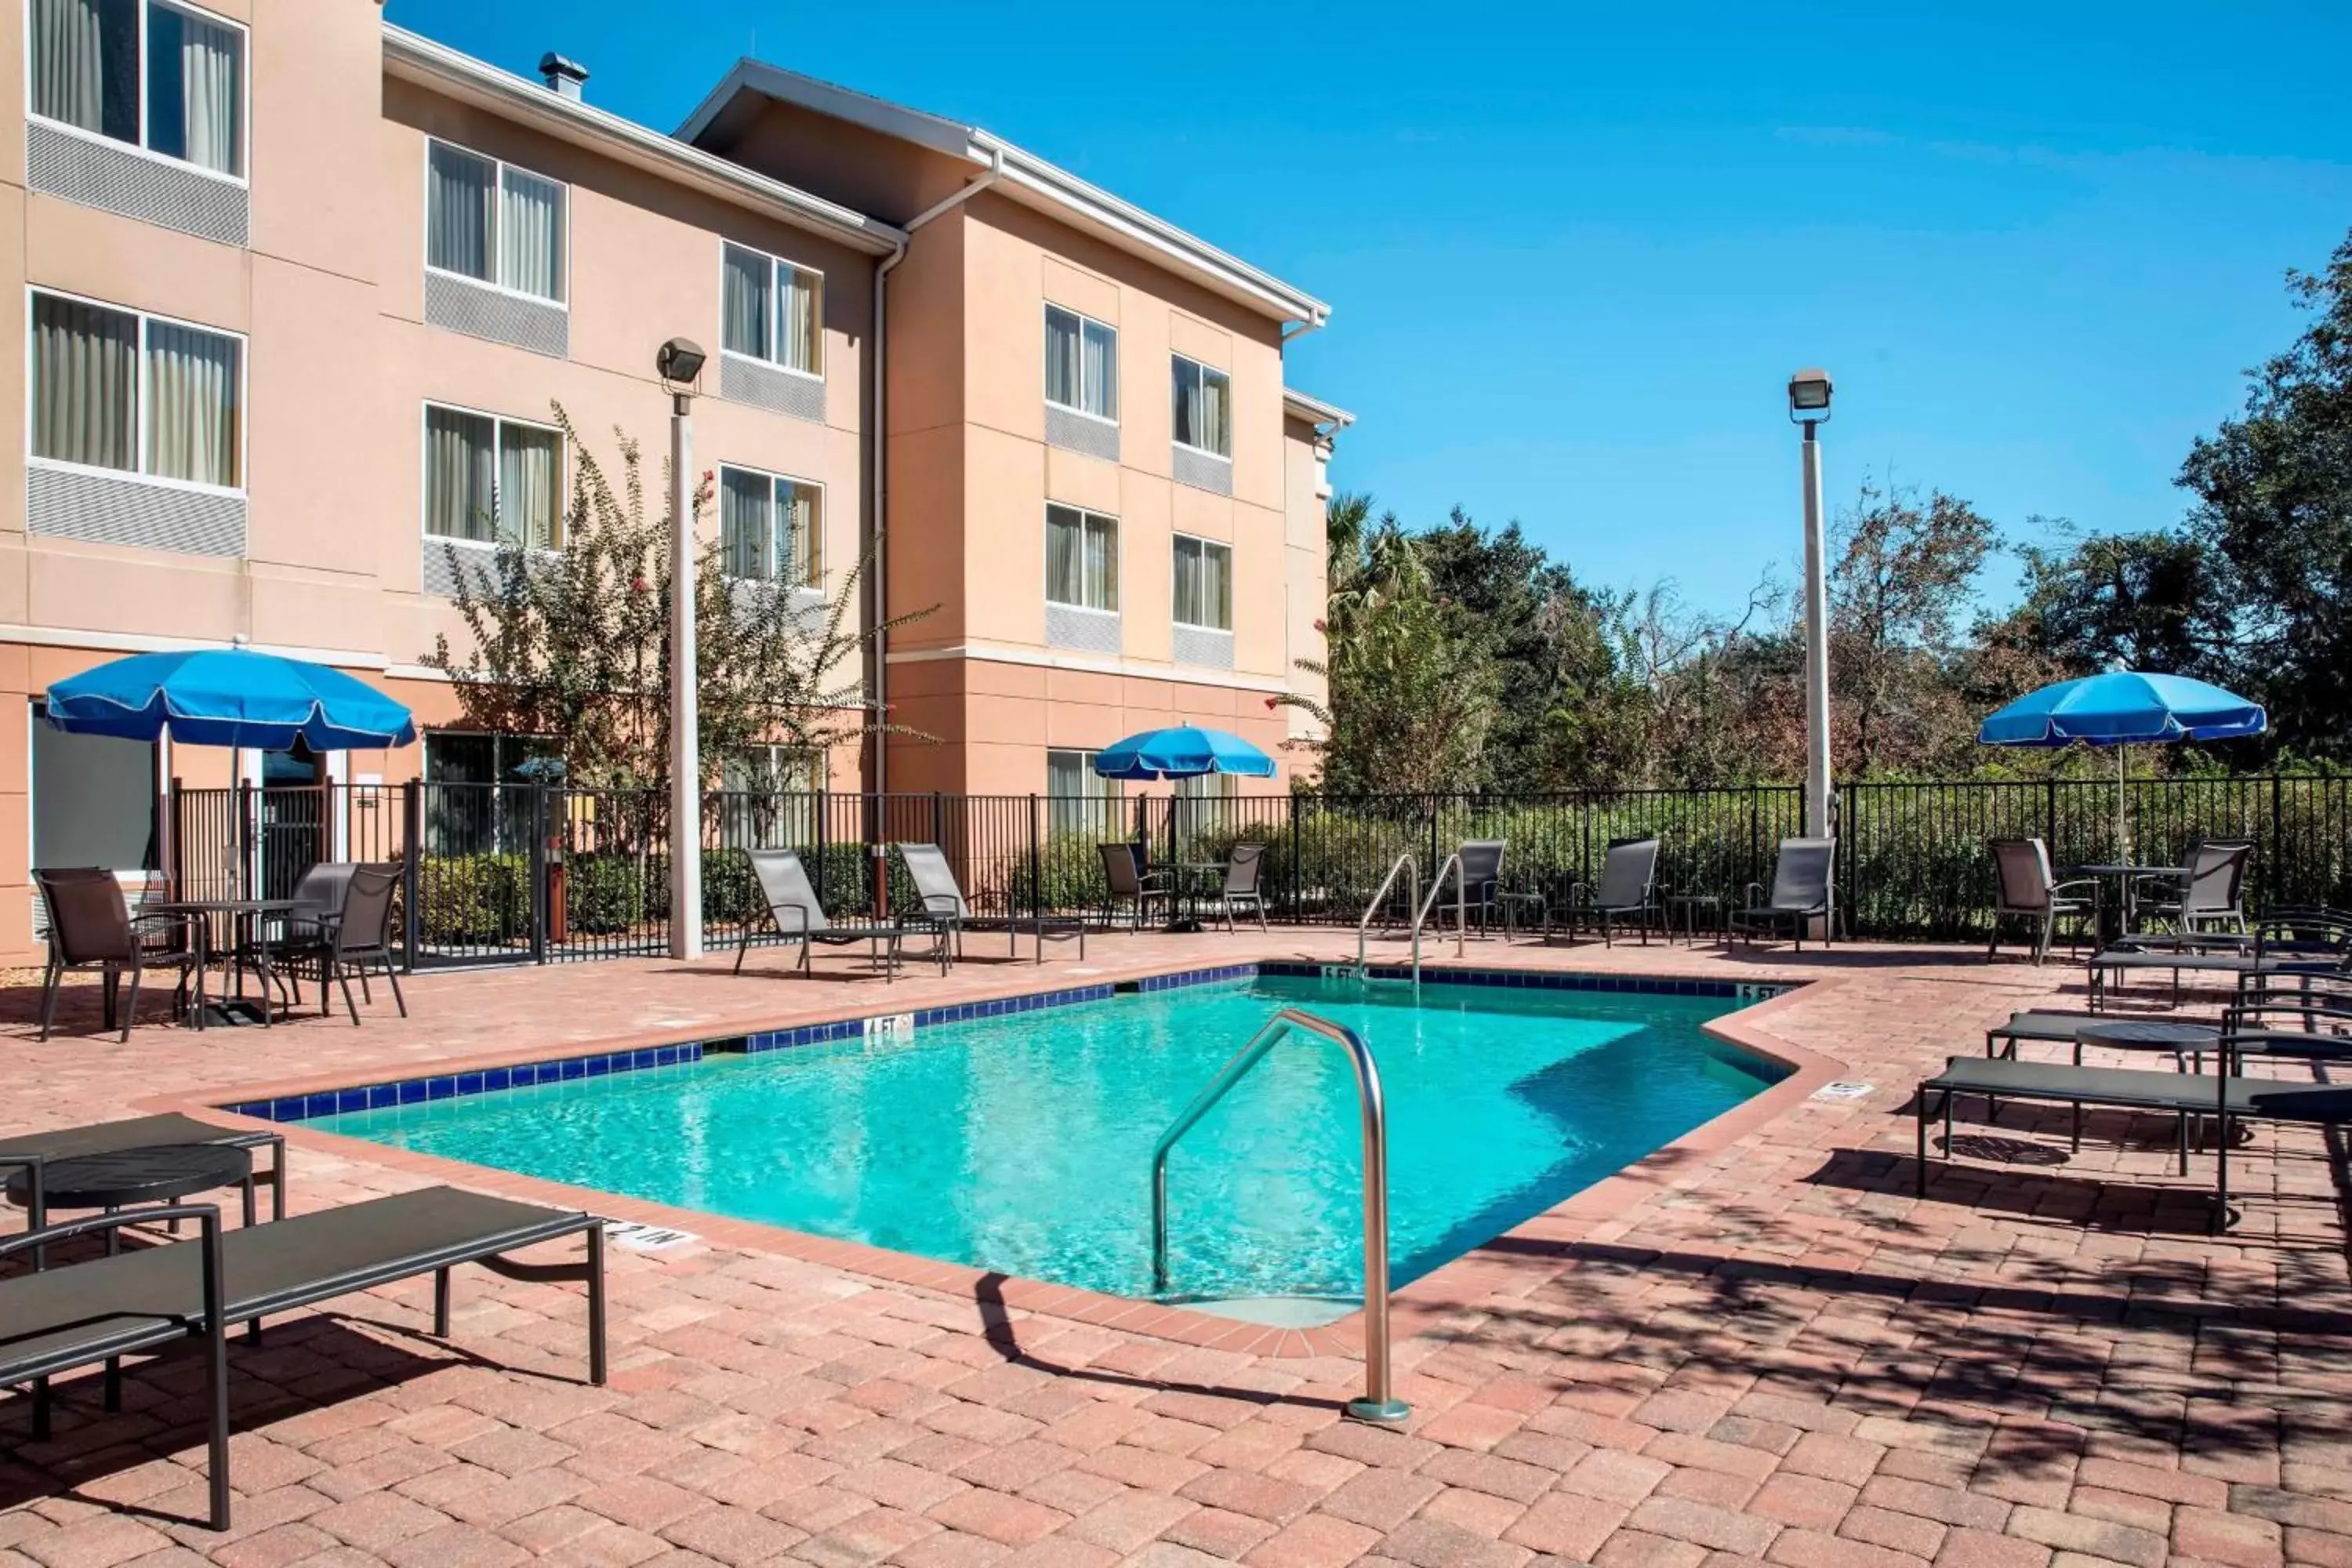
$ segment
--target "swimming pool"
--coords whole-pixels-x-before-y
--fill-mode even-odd
[[[309,1117],[305,1125],[427,1153],[1122,1297],[1150,1295],[1150,1172],[1154,1141],[1237,1049],[1282,1006],[1299,1006],[1357,1030],[1378,1061],[1389,1103],[1392,1276],[1401,1285],[1529,1218],[1762,1090],[1786,1069],[1706,1036],[1700,1026],[1740,1005],[1736,998],[1432,984],[1421,989],[1355,980],[1264,974],[754,1054],[706,1051],[699,1061]],[[1349,1070],[1341,1054],[1303,1037],[1277,1049],[1173,1152],[1169,1300],[1360,1296],[1361,1284],[1359,1130]]]

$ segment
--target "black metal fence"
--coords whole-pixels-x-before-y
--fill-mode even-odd
[[[1353,925],[1398,855],[1413,854],[1423,877],[1465,840],[1506,840],[1506,883],[1563,900],[1574,882],[1593,880],[1612,838],[1654,835],[1661,840],[1660,878],[1671,890],[1738,898],[1748,883],[1769,880],[1776,843],[1802,830],[1805,792],[1798,786],[1576,792],[1544,795],[1083,797],[714,792],[705,797],[701,844],[704,921],[715,942],[764,921],[745,849],[797,849],[828,912],[853,919],[915,901],[896,858],[876,851],[898,841],[940,844],[973,906],[983,912],[1089,912],[1107,902],[1099,844],[1137,841],[1154,864],[1215,865],[1236,842],[1265,844],[1265,892],[1275,919]],[[411,965],[562,961],[664,952],[669,941],[667,802],[661,791],[579,789],[560,784],[416,783],[181,790],[171,802],[166,869],[183,897],[284,897],[309,866],[321,860],[398,861],[403,868],[402,928]],[[1841,784],[1835,792],[1839,900],[1853,936],[1896,939],[1980,939],[1994,899],[1989,837],[2042,836],[2058,866],[2116,857],[2114,783],[2054,781]],[[2241,837],[2254,843],[2249,903],[2352,903],[2352,777],[2263,776],[2137,781],[2129,785],[2134,853],[2142,863],[2172,863],[2194,838]]]

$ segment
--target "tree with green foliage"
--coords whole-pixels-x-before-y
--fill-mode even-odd
[[[1866,777],[1886,768],[1949,767],[1956,737],[1972,731],[1973,720],[1957,710],[1958,691],[1949,675],[1960,655],[1960,616],[1998,537],[1994,525],[1966,501],[1941,490],[1886,489],[1866,479],[1854,504],[1841,518],[1828,588],[1833,721],[1843,772]]]
[[[468,728],[551,740],[569,779],[584,785],[652,788],[668,775],[672,543],[666,506],[647,509],[639,445],[616,431],[620,479],[617,489],[558,405],[553,416],[567,447],[572,481],[560,551],[528,550],[513,530],[492,530],[501,542],[487,571],[450,550],[458,612],[468,632],[462,652],[444,635],[422,662],[449,675]],[[788,772],[817,765],[834,750],[880,732],[904,733],[876,708],[863,680],[864,656],[878,633],[851,619],[870,555],[833,583],[822,605],[801,601],[784,582],[731,577],[715,541],[698,551],[696,581],[698,738],[703,766],[715,771],[727,758],[779,755]],[[698,521],[711,500],[711,476],[705,474],[690,498]],[[887,622],[890,628],[921,618],[924,610]]]

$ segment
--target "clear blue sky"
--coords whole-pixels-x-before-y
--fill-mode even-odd
[[[1832,506],[1869,470],[1965,495],[2014,533],[2036,512],[2108,531],[2164,525],[2184,510],[2171,481],[2191,438],[2239,406],[2242,372],[2298,330],[2279,282],[2287,266],[2317,267],[2352,226],[2352,128],[2339,68],[2352,54],[2352,5],[1679,5],[966,6],[916,0],[838,8],[774,0],[389,0],[390,19],[526,73],[550,47],[589,65],[594,101],[667,131],[742,53],[989,127],[1331,301],[1333,323],[1293,349],[1290,382],[1357,412],[1335,478],[1422,522],[1459,501],[1484,523],[1516,519],[1586,578],[1623,586],[1672,576],[1701,605],[1732,606],[1761,569],[1794,559],[1795,444],[1780,393],[1788,371],[1818,362],[1838,379],[1828,468]]]

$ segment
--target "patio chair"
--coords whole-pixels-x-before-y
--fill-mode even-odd
[[[1463,841],[1457,852],[1461,862],[1463,918],[1475,915],[1482,936],[1487,933],[1501,905],[1500,886],[1507,839]],[[1436,908],[1442,910],[1448,901],[1440,894]]]
[[[966,931],[983,932],[1004,931],[1008,936],[1008,954],[1017,956],[1018,936],[1031,933],[1036,942],[1036,961],[1042,964],[1046,940],[1077,940],[1081,959],[1085,953],[1086,921],[1045,914],[1041,909],[1028,918],[1013,914],[982,916],[973,912],[944,854],[936,844],[901,843],[895,846],[923,904],[923,918],[940,931],[943,951],[951,941],[956,959],[962,957],[961,938]]]
[[[1571,924],[1580,915],[1597,921],[1606,947],[1613,944],[1614,921],[1620,917],[1636,916],[1643,946],[1653,923],[1661,914],[1655,882],[1655,869],[1661,844],[1654,836],[1612,839],[1608,846],[1599,886],[1579,881],[1571,885],[1568,907],[1562,911]]]
[[[202,1004],[202,977],[196,963],[192,917],[159,912],[131,916],[113,872],[98,868],[37,869],[34,873],[48,918],[48,954],[40,1008],[38,1039],[47,1040],[63,977],[68,971],[97,969],[102,975],[104,1027],[117,1026],[119,984],[124,973],[131,976],[130,996],[120,1016],[121,1042],[128,1041],[146,970],[168,969],[178,976],[173,1002],[175,1013],[187,1013],[192,983],[196,1006]]]
[[[407,1016],[394,959],[392,931],[394,894],[399,883],[398,872],[390,865],[358,865],[351,868],[338,917],[324,925],[320,949],[322,1013],[331,1010],[331,1000],[324,993],[330,981],[339,984],[354,1027],[361,1022],[351,995],[350,978],[356,973],[361,979],[362,994],[372,1003],[367,978],[379,966],[390,984],[401,1017]]]
[[[1131,912],[1133,930],[1141,931],[1150,905],[1153,901],[1172,908],[1173,892],[1164,872],[1145,872],[1141,868],[1140,847],[1128,842],[1099,843],[1098,849],[1108,890],[1108,918],[1115,920],[1122,904]]]
[[[2131,890],[2135,914],[2170,922],[2184,936],[2200,931],[2200,922],[2217,922],[2231,932],[2246,932],[2247,923],[2242,900],[2244,879],[2254,847],[2248,841],[2197,840],[2189,847],[2181,873],[2176,877],[2142,877]]]
[[[845,926],[833,923],[822,907],[797,853],[788,849],[755,848],[746,851],[771,922],[781,936],[800,942],[799,968],[803,974],[813,973],[813,944],[841,946],[867,943],[869,964],[883,967],[887,983],[894,977],[900,960],[906,927],[897,921]],[[756,921],[748,918],[740,923],[734,973],[740,973]],[[936,951],[942,974],[948,970],[945,936],[942,932]]]
[[[1263,931],[1268,930],[1262,883],[1266,845],[1260,843],[1235,843],[1230,850],[1221,886],[1203,900],[1203,903],[1225,917],[1229,931],[1238,930],[1234,918],[1236,910],[1254,910]]]
[[[256,968],[266,988],[275,980],[288,991],[292,1005],[300,1005],[300,963],[286,962],[290,958],[318,958],[329,943],[331,926],[341,917],[346,893],[358,862],[319,862],[305,869],[289,896],[294,907],[283,914],[268,917],[272,924],[268,947],[255,941],[238,947],[233,960]],[[282,975],[270,973],[284,968]]]
[[[431,1187],[225,1232],[213,1205],[184,1205],[82,1218],[0,1239],[0,1258],[155,1220],[199,1222],[196,1239],[138,1248],[0,1279],[0,1385],[32,1383],[34,1436],[49,1437],[49,1377],[195,1338],[204,1347],[211,1527],[226,1531],[231,1523],[227,1324],[285,1312],[429,1272],[436,1278],[434,1333],[446,1339],[450,1331],[450,1269],[474,1261],[508,1279],[586,1283],[590,1382],[602,1386],[607,1374],[603,1220],[583,1213],[567,1213],[446,1187]],[[580,1263],[518,1263],[504,1255],[546,1241],[585,1234],[588,1256]]]
[[[2033,963],[2038,966],[2045,960],[2056,923],[2063,919],[2097,921],[2096,880],[2086,879],[2060,882],[2053,877],[2045,844],[2040,837],[2012,837],[1990,840],[1996,873],[1996,900],[1987,954],[1988,963],[1996,957],[2003,920],[2022,920],[2033,925]],[[2069,932],[2071,953],[2080,927]],[[2090,889],[2090,897],[2082,896],[2082,889]]]
[[[1758,931],[1771,932],[1785,925],[1792,931],[1797,952],[1801,952],[1805,923],[1821,918],[1825,943],[1830,940],[1833,927],[1832,884],[1836,839],[1791,837],[1780,841],[1769,898],[1762,883],[1748,884],[1748,906],[1729,916],[1733,929],[1744,934],[1752,947]]]

